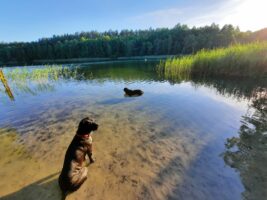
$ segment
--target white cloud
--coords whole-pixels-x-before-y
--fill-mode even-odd
[[[169,9],[157,10],[133,17],[132,17],[129,19],[130,23],[138,23],[144,26],[148,25],[148,27],[172,27],[178,23],[183,14],[183,10],[179,8],[171,8]]]
[[[137,26],[141,28],[156,27],[174,27],[177,23],[186,24],[190,26],[190,27],[195,26],[199,27],[200,26],[210,25],[213,22],[222,26],[226,24],[232,24],[235,26],[239,26],[243,31],[250,30],[254,31],[262,28],[267,27],[267,14],[266,10],[267,6],[267,1],[261,0],[228,0],[220,3],[208,5],[203,5],[202,7],[193,5],[190,7],[171,8],[159,10],[154,11],[142,14],[131,18],[127,20],[130,24],[139,25]]]

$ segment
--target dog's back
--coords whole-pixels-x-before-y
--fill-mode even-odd
[[[79,183],[75,184],[73,178],[76,172],[82,168],[82,165],[85,160],[85,157],[87,152],[86,143],[80,138],[76,136],[74,136],[74,137],[66,152],[63,167],[61,173],[59,177],[59,185],[62,191],[67,191],[71,192],[75,191],[79,188],[81,184]]]
[[[124,88],[124,93],[125,91],[126,95],[131,96],[141,96],[144,92],[143,91],[138,89],[136,90],[131,90],[127,88]]]

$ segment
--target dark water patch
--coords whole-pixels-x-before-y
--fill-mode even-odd
[[[128,103],[134,100],[133,98],[114,98],[112,99],[108,99],[103,101],[97,102],[97,104],[104,105],[112,105],[117,104]]]

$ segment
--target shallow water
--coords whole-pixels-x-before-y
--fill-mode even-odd
[[[12,95],[1,84],[0,89],[1,108],[0,113],[0,199],[60,199],[60,193],[57,183],[57,178],[62,166],[65,152],[76,130],[78,122],[85,116],[94,117],[101,127],[94,135],[94,152],[97,162],[89,166],[88,180],[78,191],[70,195],[66,199],[234,199],[264,199],[267,194],[267,165],[266,90],[267,81],[201,80],[168,80],[156,72],[156,62],[116,62],[86,65],[72,66],[66,71],[58,73],[49,71],[48,77],[41,72],[34,76],[12,76],[12,67],[3,70]],[[138,97],[124,97],[123,87],[143,89],[145,95]],[[44,67],[27,67],[26,71],[31,73]]]

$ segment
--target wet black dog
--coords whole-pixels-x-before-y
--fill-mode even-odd
[[[124,88],[124,91],[126,96],[131,96],[129,97],[134,96],[139,96],[143,95],[144,92],[140,90],[131,90],[127,88]]]
[[[88,170],[84,163],[86,159],[87,154],[91,163],[95,162],[92,157],[92,139],[91,135],[92,131],[96,131],[98,129],[98,125],[91,118],[85,117],[87,118],[82,119],[79,125],[77,132],[67,150],[65,156],[64,164],[61,173],[59,177],[59,185],[62,191],[63,195],[62,199],[64,199],[68,193],[73,192],[80,188],[80,187],[84,182],[87,178],[87,174]]]

